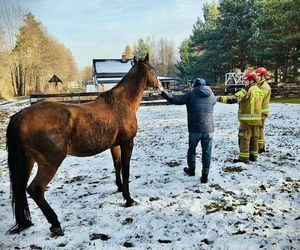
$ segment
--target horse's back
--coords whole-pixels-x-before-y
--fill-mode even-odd
[[[33,105],[21,111],[19,114],[21,117],[21,131],[25,133],[29,133],[36,132],[42,130],[46,132],[55,129],[61,132],[62,129],[68,125],[70,120],[71,114],[68,108],[64,105],[60,103],[52,102],[42,102]]]

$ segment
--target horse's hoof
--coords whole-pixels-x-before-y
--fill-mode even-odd
[[[64,232],[60,226],[58,227],[51,226],[50,228],[50,232],[51,231],[53,236],[63,236],[64,234]]]
[[[18,234],[22,231],[28,228],[34,224],[29,221],[27,222],[23,225],[17,225],[9,230],[8,229],[7,234]]]
[[[125,205],[126,207],[130,207],[134,206],[138,204],[136,201],[132,200],[128,201],[127,201]]]

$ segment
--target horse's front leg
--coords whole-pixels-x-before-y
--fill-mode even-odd
[[[133,147],[133,139],[132,139],[125,142],[121,143],[121,155],[122,169],[123,189],[123,196],[126,200],[126,207],[128,207],[133,206],[137,204],[130,196],[129,189],[129,185],[130,165],[130,161],[132,153]]]
[[[120,173],[121,169],[121,150],[120,146],[116,146],[118,147],[113,147],[110,149],[111,151],[112,156],[114,164],[116,179],[116,184],[118,188],[118,192],[121,192],[123,190],[122,185]]]

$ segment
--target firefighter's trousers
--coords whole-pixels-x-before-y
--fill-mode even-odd
[[[264,136],[264,127],[265,121],[267,117],[267,115],[266,114],[262,114],[262,123],[260,127],[260,132],[259,139],[258,144],[259,142],[259,149],[263,149],[265,145]]]
[[[259,145],[258,144],[260,132],[260,125],[250,125],[246,123],[242,122],[240,122],[239,132],[238,137],[239,135],[239,144],[240,152],[239,159],[243,160],[244,161],[248,161],[251,154],[252,158],[252,159],[256,160],[258,156]]]

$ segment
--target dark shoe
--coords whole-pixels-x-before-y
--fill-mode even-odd
[[[250,155],[249,160],[253,162],[257,160],[257,157],[253,156],[255,155]]]
[[[266,151],[264,147],[258,150],[260,151],[257,153],[264,153]]]
[[[237,158],[239,159],[235,159],[234,158],[233,163],[244,162],[242,163],[246,163],[250,162],[247,160],[241,159]]]
[[[207,183],[208,181],[208,176],[207,175],[203,175],[200,179],[200,182],[203,183]]]
[[[188,167],[186,167],[182,170],[184,170],[184,172],[190,176],[195,176],[195,169],[192,169]]]

